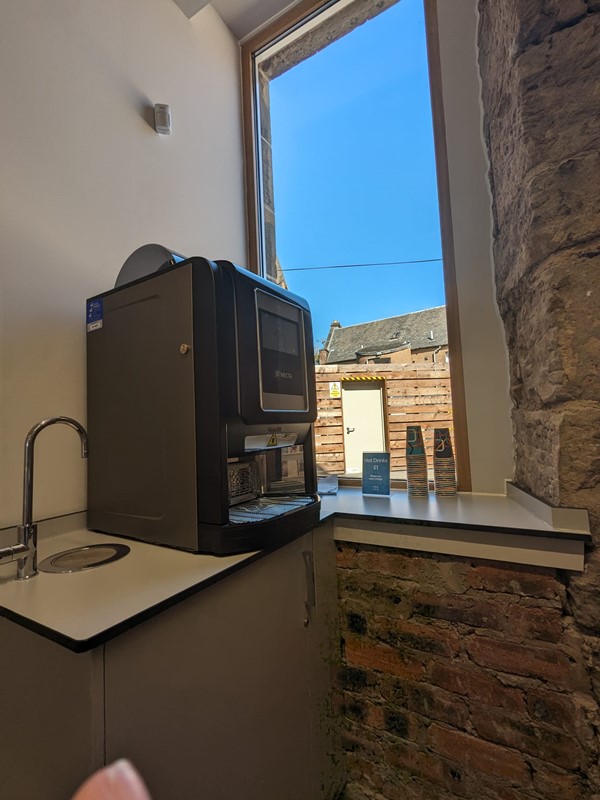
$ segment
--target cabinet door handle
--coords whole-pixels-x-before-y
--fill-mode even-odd
[[[311,609],[315,607],[316,603],[315,579],[314,572],[314,559],[312,551],[309,550],[302,553],[305,562],[306,580],[306,588],[307,586],[305,605],[308,613]]]

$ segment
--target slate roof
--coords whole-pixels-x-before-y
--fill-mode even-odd
[[[328,353],[326,364],[357,361],[357,355],[369,355],[391,353],[409,346],[412,351],[447,345],[446,306],[441,306],[412,313],[344,327],[331,326],[325,346]]]

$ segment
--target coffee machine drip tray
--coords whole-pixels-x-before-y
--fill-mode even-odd
[[[239,504],[229,509],[229,524],[245,524],[266,521],[315,503],[315,497],[295,496],[280,496],[276,497],[262,496],[249,502]]]

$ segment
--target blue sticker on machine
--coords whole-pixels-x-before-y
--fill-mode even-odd
[[[87,333],[102,328],[103,324],[103,302],[102,298],[96,299],[88,300],[86,306],[86,319]]]

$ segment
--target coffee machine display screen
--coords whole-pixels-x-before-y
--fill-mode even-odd
[[[288,355],[298,356],[300,353],[300,344],[299,327],[297,323],[261,309],[260,314],[260,321],[261,343],[263,348],[275,351],[279,351]]]
[[[307,397],[304,332],[301,309],[294,305],[280,300],[262,291],[257,291],[257,303],[262,405],[264,409],[278,409],[305,410],[307,406]]]

